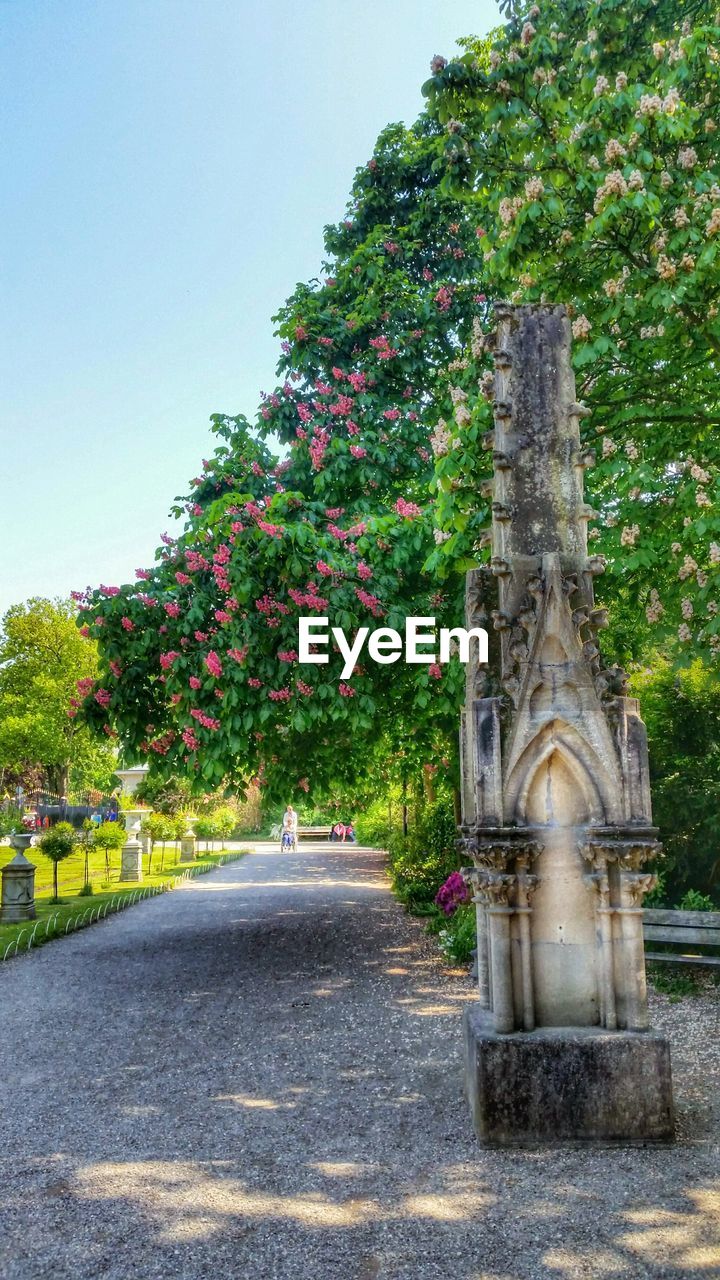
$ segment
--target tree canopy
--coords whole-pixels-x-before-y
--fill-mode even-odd
[[[599,514],[593,550],[606,555],[611,578],[604,591],[639,620],[643,611],[655,643],[674,638],[687,657],[715,657],[720,647],[717,576],[720,571],[720,520],[717,512],[720,237],[720,28],[714,4],[676,0],[553,0],[542,5],[510,5],[510,20],[488,48],[470,43],[457,60],[435,59],[425,90],[431,111],[446,132],[438,153],[446,190],[466,200],[481,225],[486,290],[515,302],[564,301],[573,317],[574,361],[580,394],[592,412],[584,427],[586,442],[597,449],[598,463],[588,479],[588,498]],[[477,483],[486,470],[476,448],[452,450],[438,466],[440,527],[461,531],[442,550],[453,561],[473,548],[462,523],[474,512]],[[466,419],[490,426],[491,411],[473,365],[457,383]],[[636,658],[647,642],[647,627],[638,626],[635,643],[623,626],[624,648]]]
[[[109,785],[115,763],[111,743],[97,741],[81,718],[77,718],[70,703],[76,700],[78,680],[92,685],[98,669],[96,645],[77,632],[75,607],[69,602],[36,598],[10,608],[4,616],[0,636],[0,767],[21,775],[24,769],[41,763],[49,789],[59,794],[67,790],[71,765],[74,783],[79,786]]]
[[[482,558],[490,457],[480,442],[491,421],[488,297],[566,302],[572,316],[579,392],[591,411],[583,430],[599,456],[587,488],[600,519],[590,535],[609,561],[603,601],[614,607],[613,656],[637,658],[650,642],[712,657],[720,646],[716,582],[720,557],[720,527],[716,516],[718,299],[717,250],[720,215],[717,130],[720,30],[707,3],[556,0],[542,7],[511,6],[508,24],[490,39],[465,41],[458,59],[433,58],[427,110],[411,128],[390,125],[356,175],[345,219],[325,232],[327,260],[321,277],[299,286],[275,319],[282,342],[278,387],[263,399],[256,418],[213,416],[219,445],[177,510],[186,523],[134,585],[99,588],[82,599],[84,625],[100,646],[101,678],[84,699],[85,717],[99,729],[118,733],[129,754],[150,755],[159,774],[188,770],[200,787],[257,776],[274,793],[348,781],[377,754],[401,772],[428,760],[451,757],[463,677],[457,661],[424,668],[363,662],[343,681],[339,654],[324,668],[297,665],[297,617],[326,616],[348,633],[364,625],[402,628],[406,615],[435,616],[439,626],[462,622],[462,571]]]

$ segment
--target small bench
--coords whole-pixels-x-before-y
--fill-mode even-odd
[[[329,826],[319,826],[311,827],[298,826],[297,831],[298,839],[302,838],[312,840],[329,839],[332,828]]]
[[[698,946],[720,948],[720,912],[646,909],[644,913],[643,931],[646,947],[645,954],[646,960],[679,965],[720,966],[720,955],[705,955],[697,951]],[[647,945],[656,943],[671,944],[682,949],[673,951],[662,951],[648,950]]]

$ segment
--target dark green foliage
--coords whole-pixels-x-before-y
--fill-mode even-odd
[[[659,826],[664,849],[657,868],[662,874],[662,898],[647,905],[676,906],[689,889],[708,896],[712,903],[720,902],[720,683],[715,672],[697,661],[682,671],[674,671],[668,662],[656,656],[651,668],[633,677],[633,690],[640,695],[643,716],[648,727],[654,822]]]
[[[430,907],[440,886],[452,871],[457,870],[459,865],[456,843],[457,835],[452,803],[449,799],[443,798],[421,808],[415,823],[404,837],[402,830],[393,832],[389,842],[390,870],[394,889],[401,901],[411,909]]]

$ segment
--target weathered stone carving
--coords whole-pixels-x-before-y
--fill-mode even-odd
[[[493,450],[492,525],[481,541],[491,547],[490,564],[467,574],[467,627],[492,625],[489,668],[468,663],[465,706],[461,721],[462,817],[460,848],[474,865],[464,873],[473,884],[477,918],[479,1002],[465,1011],[466,1085],[476,1130],[483,1142],[505,1145],[565,1141],[664,1141],[672,1139],[673,1118],[668,1041],[648,1031],[642,927],[642,898],[654,881],[642,868],[659,850],[651,815],[646,738],[636,699],[627,696],[625,672],[604,668],[597,638],[608,616],[594,601],[594,580],[604,569],[603,557],[587,555],[587,525],[593,514],[583,498],[584,471],[595,459],[580,443],[578,422],[587,410],[577,402],[570,360],[570,326],[563,307],[501,307],[496,338],[484,345],[495,353],[495,428],[483,442]]]
[[[625,695],[624,672],[603,669],[597,634],[607,625],[607,611],[594,604],[594,580],[604,569],[603,557],[587,555],[587,524],[593,513],[583,500],[584,471],[595,459],[580,443],[579,420],[587,411],[577,400],[570,360],[570,326],[563,307],[496,308],[494,430],[488,443],[494,450],[490,565],[467,574],[466,626],[492,624],[497,646],[496,670],[486,673],[469,666],[461,735],[463,784],[462,848],[473,857],[478,924],[478,960],[481,1002],[493,1016],[496,1031],[564,1026],[643,1029],[647,1024],[640,899],[652,882],[639,868],[659,851],[651,816],[646,737],[636,700]]]

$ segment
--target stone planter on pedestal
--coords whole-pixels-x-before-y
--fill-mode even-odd
[[[120,882],[133,882],[142,881],[143,877],[142,866],[142,846],[140,840],[140,823],[147,811],[139,810],[126,810],[121,814],[127,833],[127,840],[122,849],[121,860]]]
[[[11,835],[11,846],[17,850],[14,858],[2,869],[2,904],[0,908],[0,923],[12,923],[35,919],[36,915],[34,892],[35,865],[26,858],[24,851],[30,847],[31,833],[20,833]]]
[[[180,863],[188,863],[194,861],[196,854],[196,840],[193,831],[188,827],[180,843]]]

